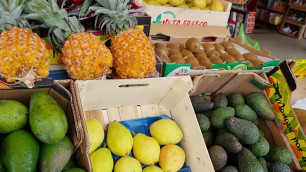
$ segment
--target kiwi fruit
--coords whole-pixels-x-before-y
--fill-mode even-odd
[[[155,48],[155,54],[160,57],[163,55],[165,56],[169,56],[169,54],[168,50],[166,50],[162,48],[158,47],[160,48]]]
[[[213,64],[223,64],[224,63],[222,59],[218,56],[212,56],[209,58]]]
[[[200,52],[195,52],[194,55],[195,57],[200,56],[206,56],[207,57],[206,53],[204,51],[202,52],[198,51]]]
[[[185,44],[180,44],[179,47],[182,52],[183,49],[187,49],[186,48]]]
[[[166,46],[171,50],[169,51],[173,50],[177,50],[180,51],[180,48],[178,47],[179,46],[173,43],[170,43]]]
[[[204,59],[199,59],[200,63],[200,65],[204,66],[208,69],[211,69],[211,67],[213,64],[210,59],[206,58],[202,58]]]
[[[199,40],[196,38],[191,38],[187,40],[186,43],[186,48],[192,52],[198,52],[196,51],[200,50],[201,44],[200,40]]]
[[[205,43],[201,45],[205,48],[204,49],[206,52],[211,50],[215,50],[215,46],[211,43]]]
[[[236,54],[237,54],[241,55],[239,51],[234,48],[226,50],[227,53],[233,56]]]
[[[211,51],[207,51],[206,53],[209,58],[212,56],[215,56],[220,57],[220,52],[216,50],[209,50]]]
[[[193,53],[190,51],[186,49],[184,49],[180,51],[184,58],[186,56],[190,57],[194,57]]]
[[[215,46],[215,50],[219,51],[222,52],[220,51],[225,51],[225,50],[224,46],[219,43],[215,43],[214,46]]]
[[[180,51],[178,50],[173,49],[175,50],[170,50],[169,52],[169,56],[175,55],[179,55],[179,56],[183,57]]]
[[[222,54],[220,56],[223,61],[229,61],[227,62],[232,63],[236,61],[236,59],[232,56],[226,53]]]
[[[226,51],[227,50],[235,47],[233,45],[231,42],[227,41],[223,42],[222,44]]]
[[[198,70],[203,69],[203,65],[202,67],[199,63],[193,63],[195,62],[191,63],[191,69],[195,69]]]
[[[187,64],[194,63],[199,63],[199,60],[196,58],[195,57],[191,58],[189,58],[189,57],[185,59],[185,63]]]
[[[155,53],[157,49],[158,51],[162,52],[160,53],[165,55],[168,56],[169,56],[169,52],[168,48],[164,45],[160,43],[156,43],[155,45],[154,43],[155,49]]]
[[[159,56],[163,62],[167,63],[171,63],[171,59],[167,56],[163,55],[161,56]]]
[[[243,54],[244,58],[250,61],[254,59],[257,59],[257,56],[252,53],[247,53]]]
[[[254,63],[250,61],[249,62],[248,67],[254,67]]]
[[[180,56],[176,54],[177,55],[172,55],[168,58],[170,58],[172,62],[179,64],[185,64],[185,60]]]
[[[253,66],[263,66],[264,62],[258,59],[254,59],[250,61],[255,65]]]
[[[240,54],[235,54],[233,55],[238,62],[243,62],[247,60]]]

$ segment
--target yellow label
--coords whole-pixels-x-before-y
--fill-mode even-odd
[[[306,171],[306,140],[301,128],[296,118],[290,105],[290,96],[291,92],[287,85],[286,81],[282,74],[283,73],[279,70],[273,74],[269,78],[270,83],[271,83],[270,87],[265,90],[270,99],[272,105],[277,116],[277,120],[275,121],[281,129],[282,128],[284,133],[288,139],[293,150],[302,168]]]
[[[293,69],[294,73],[297,78],[305,78],[306,76],[306,59],[296,59],[298,60],[294,60],[294,61],[296,64],[294,68]]]

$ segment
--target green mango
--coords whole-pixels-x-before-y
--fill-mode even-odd
[[[1,145],[1,153],[5,167],[6,167],[7,171],[14,172],[34,172],[38,161],[39,155],[39,144],[37,140],[35,138],[30,132],[23,130],[17,130],[7,135],[4,139]]]
[[[40,170],[42,172],[61,172],[64,168],[67,163],[70,159],[73,151],[73,145],[69,137],[65,136],[60,142],[52,144],[43,144],[41,150],[39,162]]]
[[[63,139],[66,134],[68,129],[68,125],[66,116],[64,111],[54,99],[48,94],[44,92],[39,91],[34,93],[31,98],[30,103],[30,110],[29,121],[31,129],[33,133],[41,142],[49,144],[56,143]]]
[[[17,101],[11,100],[0,100],[0,133],[9,133],[13,131],[15,131],[22,128],[27,124],[28,120],[28,108],[23,104]]]

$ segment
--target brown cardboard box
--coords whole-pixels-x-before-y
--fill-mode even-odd
[[[105,128],[109,122],[126,120],[152,116],[158,116],[164,114],[171,116],[178,124],[184,133],[184,137],[181,143],[186,155],[186,163],[194,172],[207,171],[214,171],[209,157],[208,152],[194,113],[188,93],[192,85],[189,75],[185,77],[154,78],[148,79],[112,80],[76,81],[75,86],[77,91],[78,109],[82,112],[81,116],[85,133],[85,140],[78,151],[78,161],[80,166],[90,172],[92,168],[89,155],[89,148],[90,144],[88,137],[85,121],[94,118],[100,120]]]
[[[165,6],[147,5],[143,5],[149,9],[145,12],[152,17],[152,23],[158,23],[178,25],[198,25],[202,27],[205,26],[221,26],[225,27],[227,24],[231,8],[232,3],[225,1],[221,0],[225,7],[224,11],[219,11],[203,10],[186,8],[170,7]],[[137,0],[141,5],[143,0]]]
[[[225,71],[209,72],[209,71],[193,77],[193,81],[194,85],[193,89],[190,91],[190,95],[199,95],[203,93],[207,93],[211,96],[218,93],[223,93],[226,95],[230,95],[234,93],[240,93],[245,96],[252,92],[259,92],[263,94],[269,99],[266,94],[265,89],[269,85],[269,81],[263,71]],[[292,155],[294,155],[294,151],[293,151],[287,138],[282,133],[280,128],[276,125],[275,121],[271,121],[261,120],[259,124],[259,128],[263,130],[265,134],[265,137],[272,147],[276,145],[286,147],[291,151]],[[295,170],[300,170],[301,167],[295,155],[292,160],[291,167]]]
[[[152,40],[151,42],[153,43],[157,42],[164,43],[174,43],[178,44],[185,43],[187,39],[192,38],[192,37],[197,38],[202,41],[202,40],[206,40],[208,38],[213,38],[213,39],[209,41],[216,42],[222,42],[228,40],[231,36],[229,31],[226,27],[222,26],[207,26],[205,27],[193,25],[178,25],[164,24],[152,23],[151,26],[150,35]],[[155,40],[153,40],[154,36],[158,35],[156,34],[161,34],[165,35],[169,37],[167,41]]]
[[[55,81],[55,83],[49,82],[44,82],[44,81],[36,83],[36,86],[39,86],[39,88],[28,89],[21,86],[15,85],[14,84],[13,89],[7,86],[5,87],[3,86],[4,89],[0,89],[0,99],[6,99],[15,100],[19,101],[27,106],[28,106],[32,94],[38,91],[42,91],[46,92],[52,96],[59,104],[64,110],[67,117],[68,123],[68,130],[67,134],[72,140],[74,147],[75,151],[81,144],[84,139],[84,134],[82,126],[80,123],[79,112],[77,108],[73,105],[75,100],[75,95],[71,94],[74,90],[73,83],[75,83],[71,80],[62,80],[60,81]]]

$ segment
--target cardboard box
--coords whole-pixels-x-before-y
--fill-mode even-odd
[[[17,85],[9,86],[4,84],[0,82],[0,99],[6,99],[15,100],[19,101],[29,107],[29,102],[31,97],[34,92],[41,91],[46,92],[53,97],[64,110],[67,117],[68,123],[68,130],[67,134],[72,141],[74,147],[74,151],[80,146],[84,139],[84,134],[82,126],[80,122],[80,117],[78,109],[74,106],[75,100],[75,96],[70,93],[74,92],[73,81],[71,80],[60,80],[62,81],[50,82],[38,82],[35,84],[35,88],[31,89],[27,89],[22,85]]]
[[[227,24],[232,3],[225,1],[221,0],[221,1],[224,5],[225,9],[225,12],[194,9],[182,8],[151,5],[143,5],[149,9],[145,12],[152,17],[152,23],[170,24],[179,25],[188,25],[211,26],[223,26],[223,27],[227,26]],[[142,0],[138,0],[138,2],[142,4]]]
[[[235,44],[235,48],[240,51],[241,54],[245,53],[250,52],[258,56],[259,59],[265,62],[263,66],[257,67],[247,67],[247,63],[239,63],[237,62],[233,63],[217,64],[213,64],[211,70],[247,70],[245,69],[254,70],[263,70],[267,72],[271,70],[279,64],[280,60],[272,56],[270,50],[266,49],[259,51],[243,43],[241,38],[234,39],[230,38],[231,34],[227,28],[219,26],[210,26],[204,27],[196,26],[174,25],[170,25],[156,24],[152,23],[150,35],[152,43],[162,43],[166,45],[167,43],[184,44],[190,38],[195,38],[199,39],[202,43],[209,42],[213,43],[218,42],[223,42],[229,40]],[[163,63],[163,69],[162,76],[178,76],[187,75],[191,73],[196,73],[208,70],[203,67],[203,70],[190,70],[190,64],[185,65],[170,63]]]
[[[297,100],[301,99],[306,98],[306,59],[301,59],[297,60],[287,60],[281,63],[278,67],[273,70],[268,74],[271,86],[265,90],[273,106],[278,118],[276,121],[277,125],[282,129],[282,133],[284,137],[288,139],[293,150],[301,167],[306,171],[306,140],[305,135],[297,118],[292,107],[296,102]]]
[[[269,100],[268,96],[264,90],[269,86],[269,81],[263,71],[218,71],[216,72],[208,72],[193,77],[193,81],[194,85],[193,89],[190,91],[190,95],[199,95],[204,93],[207,95],[213,96],[215,94],[222,93],[226,95],[230,95],[234,93],[240,93],[245,96],[252,92],[257,92],[261,93],[266,96],[267,100]],[[290,144],[287,138],[282,134],[281,129],[277,125],[277,121],[273,121],[261,120],[259,124],[259,128],[263,130],[265,134],[265,137],[271,146],[279,145],[277,146],[287,147],[291,152],[293,156],[293,160],[290,166],[291,166],[293,170],[300,170],[301,168],[296,156],[294,156],[295,150],[291,148]]]
[[[124,80],[76,81],[75,86],[77,91],[76,93],[79,102],[78,107],[81,112],[85,112],[81,116],[83,122],[83,126],[85,130],[85,140],[78,151],[78,159],[79,165],[87,171],[91,172],[92,168],[88,152],[90,144],[89,141],[85,121],[88,119],[99,119],[105,128],[109,122],[115,121],[120,121],[164,114],[171,116],[178,124],[184,133],[184,137],[181,144],[186,154],[186,163],[194,172],[203,171],[214,171],[208,153],[207,149],[194,113],[188,93],[192,86],[192,83],[189,76],[185,77],[158,78],[150,79],[136,79]]]

